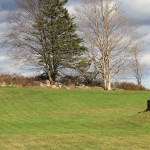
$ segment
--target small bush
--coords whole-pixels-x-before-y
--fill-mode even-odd
[[[129,90],[137,90],[142,91],[147,90],[144,86],[140,85],[137,85],[133,83],[123,82],[121,83],[117,83],[113,84],[113,87],[118,89]]]

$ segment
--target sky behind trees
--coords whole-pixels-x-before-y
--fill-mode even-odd
[[[147,64],[148,68],[150,68],[150,17],[150,0],[121,0],[121,5],[123,10],[125,10],[125,14],[130,18],[136,21],[139,25],[139,32],[143,35],[147,34],[146,35],[144,38],[145,45],[144,48],[144,53],[142,61],[143,63]],[[32,73],[25,70],[21,70],[19,67],[17,68],[11,65],[10,66],[11,62],[8,58],[5,53],[5,50],[8,48],[6,47],[0,49],[0,73],[17,73],[25,75],[29,75]],[[7,32],[7,25],[8,23],[6,17],[5,19],[5,14],[9,11],[11,10],[12,11],[16,9],[15,3],[14,0],[0,0],[0,35],[1,35],[5,32]],[[80,0],[69,0],[67,6],[67,7],[71,12],[73,10],[74,6],[79,5],[80,5]],[[150,72],[147,68],[147,74],[145,77],[144,85],[145,85],[148,87],[150,87]],[[134,80],[132,79],[128,79],[127,77],[127,80]]]

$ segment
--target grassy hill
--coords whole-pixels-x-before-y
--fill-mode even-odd
[[[56,90],[44,90],[16,88],[0,88],[0,150],[150,150],[150,112],[137,114],[146,108],[146,100],[150,98],[150,92],[141,92],[115,91],[110,92],[95,90]]]

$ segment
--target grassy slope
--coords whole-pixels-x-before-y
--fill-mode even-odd
[[[60,90],[36,90],[30,89],[8,88],[0,88],[0,150],[130,150],[134,149],[139,150],[150,150],[150,112],[138,114],[137,112],[144,110],[146,107],[146,100],[150,98],[150,92],[104,92],[96,90],[97,91],[84,91],[78,90],[74,91]]]

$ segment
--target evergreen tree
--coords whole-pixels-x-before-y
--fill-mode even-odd
[[[43,4],[41,11],[44,17],[42,23],[43,21],[42,28],[44,25],[44,34],[45,38],[44,43],[44,55],[42,55],[40,62],[46,64],[45,70],[48,75],[49,79],[51,82],[55,82],[57,79],[59,72],[59,70],[67,68],[71,68],[76,69],[80,67],[82,67],[87,64],[86,59],[84,59],[84,54],[87,48],[81,45],[83,41],[77,34],[76,32],[77,28],[77,25],[73,22],[74,18],[70,17],[68,11],[64,6],[67,2],[69,0],[40,0]]]

